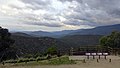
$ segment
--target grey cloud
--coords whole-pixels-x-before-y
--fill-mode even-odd
[[[84,0],[58,0],[63,2],[67,1],[72,2],[72,1],[76,1],[80,3],[84,2],[82,1]]]
[[[63,25],[55,23],[48,23],[42,22],[44,23],[39,22],[41,23],[35,23],[32,25],[41,25],[39,26],[43,25],[41,26],[53,27],[62,27]]]
[[[115,9],[114,10],[107,12],[110,14],[112,14],[110,15],[116,18],[120,18],[120,9]]]
[[[82,23],[84,22],[80,22],[77,20],[68,20],[63,23],[69,25],[77,26],[84,25]]]
[[[108,13],[108,14],[114,14],[115,13],[116,15],[116,12],[113,12],[120,9],[119,5],[120,7],[120,0],[83,0],[85,4],[86,2],[88,5],[89,6],[94,9],[104,11]],[[113,13],[111,13],[111,12],[112,12]]]
[[[40,9],[44,9],[48,8],[48,7],[51,2],[51,0],[33,0],[35,1],[31,0],[21,0],[23,3],[32,5],[35,6],[31,8],[34,10]]]
[[[26,24],[33,25],[43,26],[50,27],[62,27],[64,25],[56,23],[52,22],[50,23],[46,21],[47,22],[41,21],[42,22],[38,21],[40,22],[25,22]]]
[[[24,18],[23,22],[26,24],[31,25],[45,26],[48,27],[60,27],[64,26],[60,21],[60,19],[55,17],[51,15],[45,15],[39,18],[39,16],[33,15],[26,15]]]
[[[50,4],[51,1],[49,0],[33,0],[35,1],[31,0],[21,0],[22,2],[27,3],[34,5],[37,4],[41,5],[45,5]]]
[[[68,12],[65,12],[64,16],[64,18],[68,19],[62,23],[64,23],[64,24],[68,25],[72,25],[76,26],[83,25],[98,26],[110,24],[114,24],[115,22],[120,23],[120,21],[118,19],[120,16],[120,9],[119,4],[120,6],[120,1],[118,0],[59,0],[63,2],[63,3],[67,1],[68,2],[73,3],[71,2],[75,1],[79,4],[74,4],[78,7],[74,8],[68,7],[68,9],[71,14],[69,15],[65,15]],[[51,7],[46,6],[51,3],[50,0],[48,1],[46,0],[46,3],[44,0],[44,2],[41,0],[42,1],[38,0],[33,1],[35,2],[27,0],[23,0],[23,2],[30,3],[36,5],[36,4],[39,5],[44,5],[42,6],[46,8],[44,9],[48,8],[47,9]],[[53,18],[53,16],[44,16],[44,19],[49,20],[55,20],[57,19]],[[82,20],[82,22],[80,21],[78,20]],[[66,9],[65,11],[67,11]],[[61,13],[63,13],[62,11]],[[116,19],[117,17],[117,21]]]
[[[97,26],[105,25],[116,24],[120,24],[120,0],[58,0],[61,2],[56,3],[53,8],[53,5],[52,2],[57,0],[18,0],[27,5],[24,7],[25,8],[14,5],[10,5],[11,7],[16,8],[19,10],[19,14],[21,17],[22,18],[27,21],[27,24],[43,26],[52,27],[61,27],[65,25],[69,25],[78,26],[82,25]],[[60,21],[62,20],[58,17],[62,17],[66,19],[62,21]],[[39,11],[38,11],[39,10],[44,10],[43,13]],[[33,9],[31,11],[27,10],[29,9]],[[58,5],[59,3],[63,5]],[[68,4],[67,7],[66,6],[65,8],[66,4]],[[27,12],[22,11],[24,10],[27,11]],[[38,12],[35,13],[37,10]],[[28,11],[30,13],[27,13]],[[45,10],[45,14],[44,12]],[[62,6],[64,7],[61,7]]]
[[[89,22],[94,25],[95,24],[97,26],[104,25],[115,24],[117,22],[119,25],[120,23],[120,21],[117,19],[120,18],[120,6],[119,8],[120,4],[120,0],[59,0],[63,2],[68,1],[72,2],[73,1],[77,1],[79,4],[75,10],[74,8],[74,12],[78,13],[76,14],[77,15],[73,14],[69,16],[67,16],[67,18],[71,18],[79,20],[81,20]],[[79,23],[78,22],[73,22],[73,24],[75,23]],[[81,23],[80,21],[79,24],[80,23]]]

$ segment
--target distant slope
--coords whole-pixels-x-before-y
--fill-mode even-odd
[[[39,37],[41,38],[35,37],[30,37],[26,36],[28,37],[24,36],[16,35],[12,35],[12,39],[16,40],[15,41],[14,45],[17,49],[18,56],[19,55],[33,54],[40,53],[46,53],[44,52],[48,49],[46,48],[53,46],[54,44],[57,48],[57,49],[61,50],[59,49],[67,49],[68,48],[66,44],[63,42],[57,39],[48,37]]]
[[[19,32],[10,33],[13,35],[16,36],[20,36],[29,37],[33,37],[30,35],[25,33]]]
[[[17,49],[17,50],[16,52],[20,55],[33,54],[40,53],[38,52],[42,53],[46,51],[48,47],[52,47],[50,46],[54,45],[56,46],[58,50],[68,50],[72,47],[77,47],[77,48],[81,46],[84,46],[89,45],[87,46],[94,45],[99,45],[99,40],[101,36],[102,35],[77,35],[67,36],[56,39],[57,38],[45,37],[34,37],[26,35],[26,33],[23,37],[23,33],[21,37],[21,34],[12,34],[12,39],[16,40],[15,41],[15,42],[14,44]]]
[[[70,33],[77,32],[74,30],[64,30],[62,31],[58,31],[52,32],[53,34],[58,35],[66,35]]]
[[[87,45],[88,46],[95,45],[99,45],[99,39],[103,36],[101,35],[73,35],[71,36],[66,36],[61,38],[61,40],[69,44],[69,46],[73,47],[86,46]]]
[[[50,32],[42,31],[38,31],[26,32],[28,31],[24,32],[22,33],[25,33],[32,36],[37,37],[48,37],[59,38],[65,36],[70,33],[75,32],[74,30],[62,30],[64,31],[60,31]]]
[[[49,36],[47,37],[53,36],[53,34],[49,32],[41,31],[35,31],[31,32],[28,32],[26,33],[36,37],[44,37]]]
[[[111,33],[113,31],[120,31],[120,24],[116,24],[116,25],[102,26],[91,29],[87,29],[77,30],[77,31],[70,34],[71,35],[107,35]]]
[[[120,24],[118,24],[114,25],[102,26],[100,26],[95,28],[89,29],[85,29],[71,30],[67,30],[52,32],[39,31],[27,32],[23,32],[32,36],[39,37],[49,37],[58,38],[63,37],[69,35],[105,35],[109,34],[113,31],[120,31]]]

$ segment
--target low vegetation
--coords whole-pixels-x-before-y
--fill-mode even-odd
[[[14,66],[19,66],[23,65],[21,66],[26,65],[33,65],[31,66],[36,65],[55,65],[68,64],[75,64],[77,63],[73,60],[69,60],[69,57],[67,56],[61,56],[63,57],[58,57],[50,59],[47,59],[47,58],[43,60],[43,59],[38,61],[38,58],[35,59],[35,57],[31,62],[31,59],[25,59],[25,58],[17,60],[8,60],[4,62],[6,63],[14,63]]]
[[[69,60],[69,57],[64,57],[66,56],[62,57],[55,58],[48,60],[48,63],[47,64],[57,65],[64,64],[75,64],[75,61],[71,60]]]

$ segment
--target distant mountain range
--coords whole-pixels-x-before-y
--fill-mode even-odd
[[[58,38],[70,35],[107,35],[111,33],[113,31],[120,31],[120,24],[115,24],[117,25],[102,26],[97,27],[95,28],[89,29],[85,29],[71,30],[67,30],[52,32],[38,31],[30,31],[22,32],[25,33],[31,36],[38,37],[49,37]],[[21,33],[21,34],[22,34],[23,33]]]
[[[90,45],[94,46],[99,45],[99,39],[104,35],[110,34],[113,31],[120,31],[120,24],[116,24],[118,25],[102,26],[91,29],[86,29],[72,30],[68,30],[53,32],[36,31],[30,32],[31,31],[20,32],[12,33],[12,39],[16,40],[15,41],[14,45],[16,46],[17,50],[17,52],[19,55],[34,54],[41,52],[41,53],[46,51],[47,48],[53,46],[51,45],[55,45],[59,50],[66,50],[68,51],[71,47],[78,48],[81,46],[92,46]]]
[[[36,37],[49,37],[58,38],[69,35],[71,33],[76,32],[76,30],[63,30],[65,31],[60,31],[52,32],[40,31],[25,31],[21,33],[23,33]]]
[[[80,30],[82,29],[76,31],[76,32],[69,34],[72,35],[107,35],[111,33],[113,31],[120,31],[120,24],[116,24],[116,25],[102,26],[97,27],[92,29],[84,29]]]

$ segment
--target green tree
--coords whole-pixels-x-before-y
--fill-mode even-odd
[[[100,43],[103,49],[109,51],[111,53],[116,55],[120,53],[119,48],[120,50],[120,32],[115,31],[110,34],[110,35],[102,37],[100,40]]]
[[[54,46],[52,46],[47,49],[47,54],[53,55],[57,54],[57,48]]]
[[[110,34],[110,35],[102,37],[100,40],[100,43],[102,46],[114,48],[120,48],[120,32],[115,31]]]
[[[11,54],[7,52],[10,52],[10,48],[12,44],[13,46],[14,40],[11,39],[11,35],[8,30],[9,29],[5,29],[0,27],[0,60],[2,60],[4,55],[6,54],[6,53]],[[7,55],[7,56],[8,56],[9,55]]]

